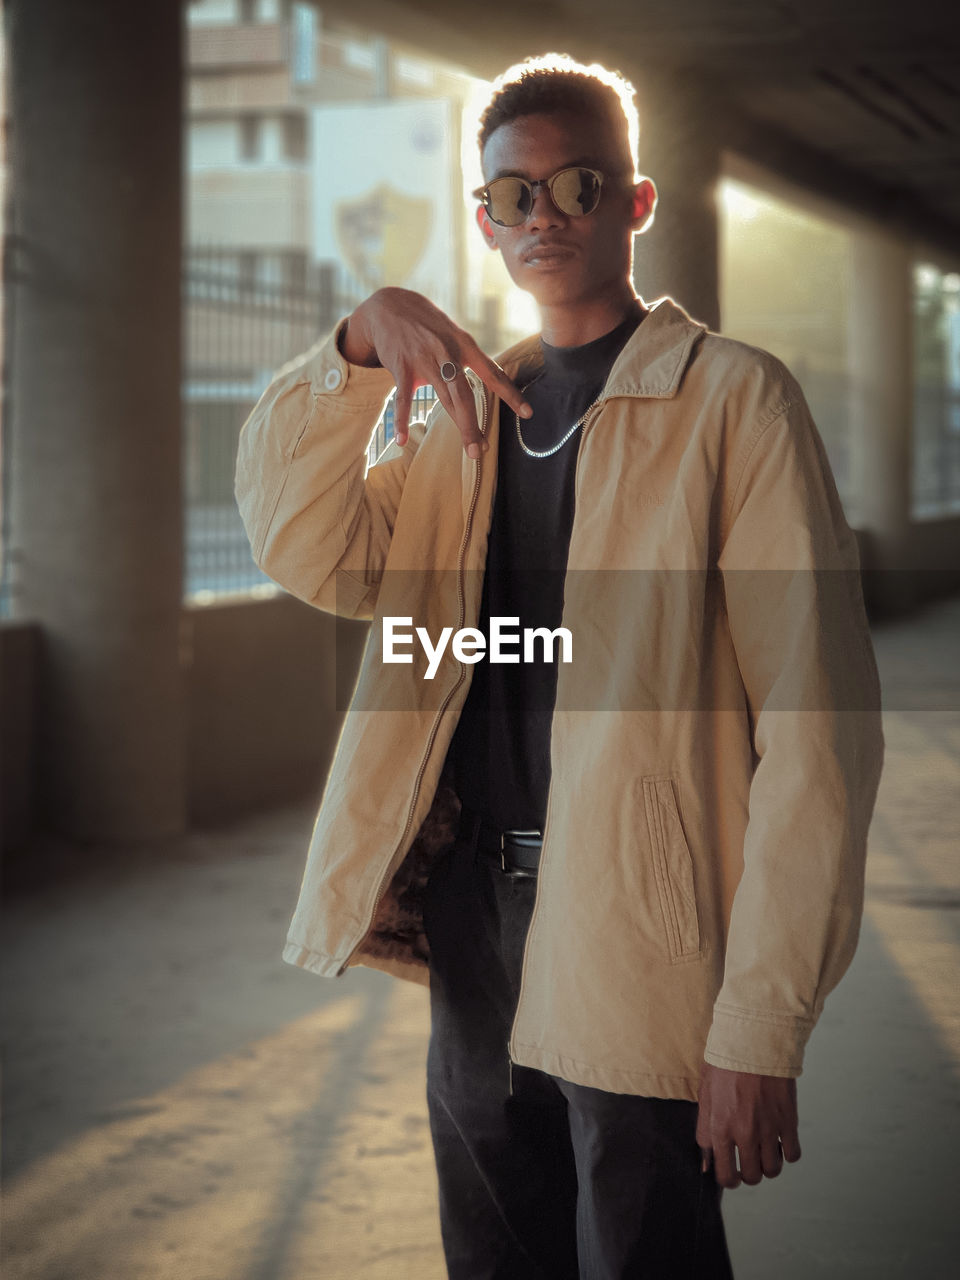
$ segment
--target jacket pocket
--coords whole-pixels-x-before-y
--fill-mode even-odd
[[[659,902],[667,937],[668,951],[673,962],[697,956],[700,951],[700,935],[696,902],[692,859],[681,821],[677,795],[678,780],[675,774],[642,777],[643,794]]]

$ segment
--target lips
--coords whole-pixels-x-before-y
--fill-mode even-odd
[[[539,242],[523,252],[521,256],[522,261],[528,265],[547,264],[557,264],[574,256],[575,251],[571,246],[557,242]]]

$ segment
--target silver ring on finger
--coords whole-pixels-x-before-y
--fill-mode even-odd
[[[440,374],[443,381],[449,383],[454,381],[460,372],[459,366],[451,360],[446,360],[440,366]]]

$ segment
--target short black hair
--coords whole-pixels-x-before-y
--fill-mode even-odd
[[[584,65],[564,54],[546,54],[514,65],[497,78],[490,101],[480,117],[478,140],[481,155],[487,142],[496,129],[525,115],[539,113],[566,112],[588,117],[604,132],[608,131],[619,140],[625,165],[632,168],[636,163],[637,115],[633,100],[634,87],[621,76],[597,64]]]

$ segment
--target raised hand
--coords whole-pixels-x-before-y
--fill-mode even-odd
[[[474,396],[463,370],[468,365],[493,392],[524,418],[532,413],[518,389],[497,364],[481,351],[474,338],[420,293],[396,287],[385,287],[375,292],[353,311],[341,335],[340,351],[349,362],[370,367],[383,366],[391,372],[397,385],[395,410],[396,440],[402,447],[406,442],[414,392],[420,386],[431,385],[459,430],[467,456],[477,459],[487,446],[478,423]]]

